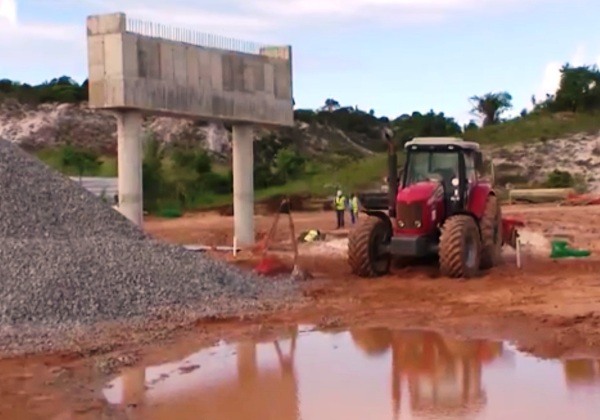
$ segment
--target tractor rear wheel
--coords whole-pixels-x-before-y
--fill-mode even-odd
[[[502,221],[501,208],[496,196],[490,194],[487,199],[485,210],[480,222],[480,229],[481,231],[482,245],[480,267],[482,269],[489,269],[497,265],[501,261],[502,238]]]
[[[479,230],[476,222],[471,216],[465,215],[456,215],[447,219],[442,228],[439,246],[439,254],[440,270],[442,275],[454,278],[467,278],[474,277],[478,273],[480,265],[481,245]]]
[[[391,255],[380,251],[381,246],[390,242],[392,233],[389,228],[389,225],[383,220],[377,217],[370,216],[350,232],[348,244],[348,261],[353,274],[363,277],[376,277],[389,273],[391,262]]]

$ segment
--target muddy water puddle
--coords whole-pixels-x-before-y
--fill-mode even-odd
[[[324,332],[296,329],[278,341],[261,342],[227,343],[201,350],[183,359],[162,365],[128,370],[108,384],[103,393],[110,404],[125,406],[131,419],[276,420],[301,420],[491,419],[598,419],[600,411],[600,360],[541,360],[519,352],[506,343],[481,340],[459,340],[445,337],[435,332],[375,328],[335,332]]]

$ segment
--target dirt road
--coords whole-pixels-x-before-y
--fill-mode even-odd
[[[512,340],[521,348],[542,357],[569,357],[585,355],[600,358],[600,268],[598,228],[600,220],[600,207],[513,206],[505,209],[504,213],[523,218],[526,223],[524,266],[519,270],[514,263],[514,255],[507,251],[504,264],[475,280],[464,282],[440,278],[435,267],[412,267],[394,270],[393,274],[382,279],[368,280],[352,278],[344,257],[343,239],[326,244],[311,244],[302,246],[301,264],[316,276],[302,285],[307,300],[295,308],[254,319],[204,322],[186,326],[157,326],[155,330],[140,332],[136,335],[110,334],[111,345],[79,353],[40,356],[0,361],[0,418],[76,418],[98,418],[102,415],[117,415],[100,397],[99,386],[123,366],[165,362],[223,338],[233,340],[255,335],[277,335],[280,330],[299,323],[315,325],[319,328],[334,329],[356,326],[387,326],[397,328],[431,328],[460,336]],[[214,214],[196,214],[173,220],[147,219],[146,228],[150,233],[167,241],[184,244],[196,243],[230,245],[232,238],[232,219]],[[573,246],[592,249],[592,257],[586,259],[554,261],[548,258],[548,237],[554,234],[567,234],[574,238]],[[316,212],[295,215],[296,231],[314,228],[329,232],[335,223],[333,214]],[[256,217],[257,232],[266,232],[271,221],[269,217]],[[242,254],[237,263],[249,267],[256,262],[255,258]],[[280,239],[286,234],[282,224]],[[330,232],[342,236],[343,232]]]

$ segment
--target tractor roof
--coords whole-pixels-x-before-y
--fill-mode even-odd
[[[412,146],[454,146],[462,149],[475,150],[475,151],[479,150],[479,144],[474,142],[467,142],[460,138],[456,137],[416,137],[410,141],[405,144],[405,148],[408,148]]]

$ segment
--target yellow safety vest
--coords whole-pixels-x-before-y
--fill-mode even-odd
[[[336,210],[344,210],[345,208],[345,198],[342,194],[342,196],[336,197],[335,200],[335,204]]]
[[[356,213],[358,212],[358,200],[356,196],[351,200],[351,207],[353,212]]]

